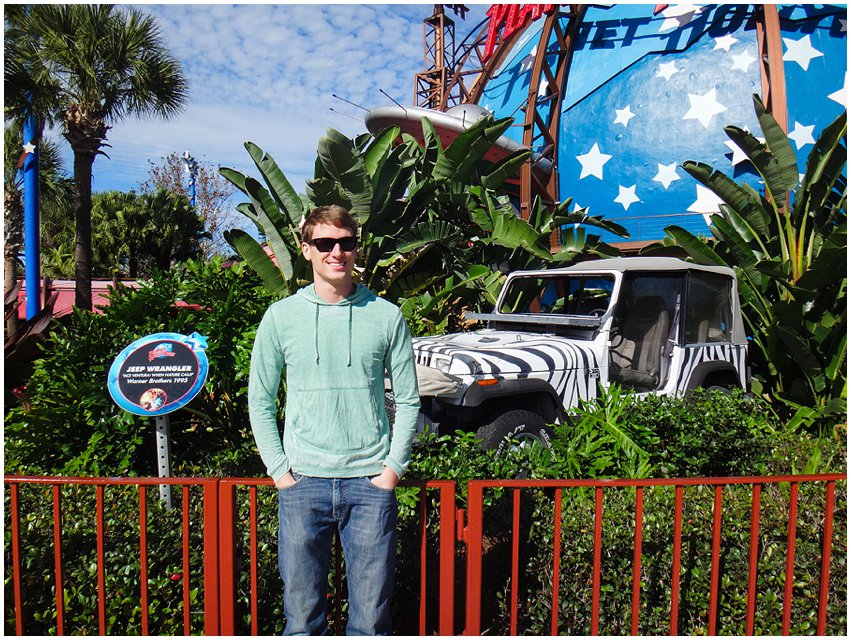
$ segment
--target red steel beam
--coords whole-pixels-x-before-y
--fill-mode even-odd
[[[709,635],[716,635],[717,618],[719,591],[720,557],[721,537],[722,515],[722,495],[723,487],[719,485],[715,487],[714,503],[713,510],[713,530],[711,560],[711,570],[710,589],[709,612],[708,631]]]
[[[746,624],[746,635],[754,635],[758,562],[758,554],[761,493],[762,484],[754,484],[752,492],[751,523],[750,534],[748,585]]]
[[[674,534],[673,547],[672,572],[671,599],[670,630],[670,635],[674,636],[678,635],[678,616],[682,539],[682,515],[683,493],[683,485],[676,485],[675,490]]]
[[[252,485],[249,489],[250,555],[250,600],[251,622],[251,633],[256,636],[259,632],[258,615],[258,538],[257,515],[257,487]]]
[[[829,585],[830,563],[833,529],[835,494],[835,482],[827,482],[826,494],[825,519],[819,598],[819,604],[817,628],[817,635],[821,636],[825,635],[825,631],[827,612],[827,601]]]
[[[204,524],[203,528],[204,590],[204,611],[205,635],[210,636],[220,635],[220,616],[219,571],[219,515],[218,511],[219,499],[219,480],[212,480],[203,484],[203,502]]]
[[[105,609],[106,601],[105,578],[105,550],[104,546],[105,538],[104,505],[104,486],[96,485],[96,543],[98,583],[98,613],[99,633],[103,636],[107,635],[106,622],[106,613]]]
[[[558,636],[559,591],[560,581],[561,543],[562,532],[561,531],[562,507],[562,489],[558,488],[555,492],[554,523],[553,575],[552,600],[551,636]]]
[[[236,573],[235,568],[237,549],[235,531],[236,522],[235,485],[227,481],[221,481],[219,485],[218,501],[219,543],[219,603],[220,635],[235,636]]]
[[[54,556],[55,588],[57,611],[57,635],[64,635],[64,595],[63,578],[61,545],[62,547],[61,523],[61,497],[59,484],[54,484],[52,494],[53,494],[54,542]]]
[[[141,635],[145,636],[149,635],[148,606],[148,583],[147,546],[147,497],[146,486],[140,484],[139,489],[139,508],[140,512],[139,519],[140,553],[140,589],[141,623]]]
[[[465,635],[479,635],[481,622],[481,595],[482,561],[483,508],[482,501],[484,484],[476,481],[471,481],[468,486],[467,543],[467,579],[466,583],[467,603]]]
[[[640,585],[642,550],[643,518],[643,501],[644,487],[636,487],[635,510],[635,519],[633,565],[632,590],[632,618],[631,635],[638,635],[639,624],[640,596]]]
[[[513,494],[512,546],[512,559],[511,568],[512,572],[511,581],[510,627],[510,632],[512,636],[517,636],[517,630],[518,599],[519,589],[519,557],[520,501],[520,489],[514,489]]]
[[[185,485],[182,488],[182,574],[183,605],[184,623],[184,635],[188,636],[191,635],[191,623],[190,580],[190,522],[189,513],[190,509],[189,496],[189,486]]]
[[[455,535],[456,520],[455,481],[430,481],[429,486],[439,486],[440,504],[439,560],[440,596],[439,634],[446,636],[454,634],[455,554]]]
[[[597,487],[595,497],[594,553],[593,564],[592,593],[592,606],[591,635],[599,635],[599,611],[600,595],[602,551],[601,547],[602,533],[603,503],[603,487]]]
[[[16,617],[15,615],[16,635],[24,635],[22,598],[21,575],[20,542],[20,518],[18,484],[12,483],[10,488],[11,528],[12,539],[11,541],[12,549],[14,602]]]
[[[792,482],[790,488],[790,501],[787,540],[787,555],[786,570],[784,592],[784,600],[782,630],[782,635],[789,635],[791,623],[791,602],[794,583],[794,564],[796,540],[796,534],[798,499],[798,482]]]
[[[427,505],[426,494],[427,490],[426,486],[421,486],[419,491],[420,511],[420,591],[419,624],[419,635],[426,635],[426,614],[427,562]]]

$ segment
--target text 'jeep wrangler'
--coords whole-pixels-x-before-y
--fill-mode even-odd
[[[681,395],[697,387],[747,388],[746,354],[747,348],[734,271],[725,267],[703,266],[672,258],[633,257],[597,260],[551,270],[515,272],[508,277],[492,314],[471,314],[467,317],[488,323],[486,328],[474,332],[413,339],[422,407],[419,427],[440,434],[462,429],[476,431],[486,447],[497,449],[506,438],[547,440],[553,436],[545,424],[558,422],[582,401],[596,397],[598,388],[616,383],[642,394]]]

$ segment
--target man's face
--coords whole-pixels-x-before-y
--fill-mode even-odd
[[[355,259],[357,255],[357,248],[345,252],[338,243],[334,244],[333,248],[326,252],[321,251],[313,244],[302,242],[303,256],[312,263],[315,283],[321,281],[336,286],[351,284]],[[314,226],[312,234],[312,242],[325,238],[339,239],[351,237],[352,233],[350,229],[338,227],[329,224],[321,223]]]

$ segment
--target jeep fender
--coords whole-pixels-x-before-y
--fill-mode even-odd
[[[561,413],[562,407],[561,399],[550,383],[544,380],[532,378],[525,378],[521,379],[499,379],[496,384],[484,386],[473,384],[468,387],[462,399],[461,407],[479,407],[487,402],[499,399],[505,399],[510,401],[511,397],[535,395],[546,397],[552,404],[553,420]],[[547,415],[542,418],[549,419]]]
[[[692,372],[685,390],[687,393],[699,387],[705,386],[705,381],[710,378],[721,377],[729,380],[734,381],[736,387],[741,387],[740,377],[734,366],[728,362],[716,361],[699,363]],[[717,382],[712,384],[718,384]]]

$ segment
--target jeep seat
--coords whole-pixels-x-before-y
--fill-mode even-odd
[[[636,299],[629,312],[613,328],[612,332],[610,358],[610,379],[631,387],[647,389],[656,389],[659,385],[663,350],[667,339],[670,327],[670,316],[663,298],[659,296],[644,296]]]

